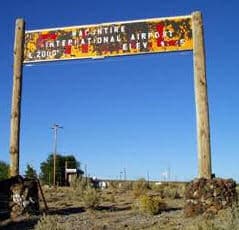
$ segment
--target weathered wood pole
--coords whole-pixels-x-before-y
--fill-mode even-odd
[[[197,11],[192,13],[192,20],[193,42],[193,48],[194,70],[194,79],[195,95],[196,109],[197,131],[198,158],[198,164],[199,169],[198,176],[200,178],[205,178],[210,179],[212,175],[211,162],[211,157],[210,134],[209,116],[208,101],[207,89],[206,72],[206,67],[205,54],[203,29],[202,16],[201,12]]]
[[[15,32],[14,53],[13,77],[12,103],[11,113],[11,117],[10,140],[10,176],[14,176],[19,175],[19,157],[20,151],[19,147],[20,139],[20,129],[21,107],[21,102],[22,80],[23,59],[24,53],[24,43],[25,27],[25,23],[23,19],[17,19],[16,22]]]

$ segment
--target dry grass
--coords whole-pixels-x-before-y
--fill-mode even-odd
[[[87,187],[83,193],[82,197],[84,204],[85,208],[88,209],[94,209],[98,208],[98,207],[100,203],[100,196],[99,192],[96,189],[89,187],[88,188]]]
[[[184,196],[185,189],[185,185],[183,184],[176,184],[164,183],[160,185],[152,185],[151,187],[153,191],[158,193],[163,198],[176,199],[183,198]]]
[[[180,199],[174,199],[174,196],[168,196],[172,198],[160,198],[158,190],[152,187],[151,188],[145,187],[145,181],[138,181],[127,189],[119,188],[119,182],[105,190],[97,191],[100,195],[100,203],[96,202],[98,207],[96,210],[88,212],[87,207],[81,192],[76,187],[54,188],[44,188],[44,193],[50,210],[47,216],[43,216],[34,229],[39,230],[45,229],[49,230],[62,229],[98,230],[103,229],[109,230],[122,229],[134,229],[138,230],[145,229],[158,230],[162,229],[167,230],[179,229],[184,230],[225,230],[227,229],[232,230],[239,229],[239,211],[237,207],[230,209],[220,211],[218,215],[213,218],[209,219],[203,216],[191,218],[185,218],[183,211],[184,200],[181,196],[181,191],[184,188],[168,185],[164,185],[159,189],[166,191],[176,188],[180,195]],[[25,228],[21,225],[15,224],[16,228],[8,228],[11,229],[31,229],[28,224]],[[143,192],[143,196],[135,197],[135,190],[138,194]],[[136,202],[138,206],[136,209],[132,207]],[[147,213],[152,215],[145,215]]]
[[[133,183],[133,193],[136,198],[142,195],[146,194],[149,189],[149,185],[147,181],[144,179],[139,179],[139,180]]]
[[[219,215],[210,218],[206,218],[202,216],[197,217],[193,219],[192,220],[191,224],[188,224],[185,229],[188,230],[238,230],[239,228],[239,207],[237,206],[233,206],[233,207],[222,210],[217,214]]]
[[[35,225],[34,230],[62,230],[71,229],[71,225],[68,223],[60,223],[59,220],[60,219],[59,216],[53,215],[54,216],[45,215],[38,221],[39,222]]]

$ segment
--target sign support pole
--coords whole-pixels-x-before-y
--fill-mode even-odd
[[[212,176],[211,159],[210,133],[208,103],[207,88],[206,74],[205,53],[203,32],[202,17],[201,12],[197,11],[192,13],[193,52],[194,66],[194,77],[195,99],[196,109],[197,131],[198,159],[198,177],[210,179]],[[10,142],[10,175],[13,176],[19,175],[19,156],[20,152],[19,148],[20,138],[20,129],[21,107],[22,80],[22,76],[24,53],[25,23],[23,19],[17,19],[16,22],[15,34],[14,53],[13,82],[12,98],[11,119]]]
[[[10,142],[10,176],[14,176],[19,175],[19,157],[20,151],[19,147],[20,139],[20,129],[21,107],[21,102],[22,80],[23,61],[24,51],[24,43],[25,27],[25,23],[23,19],[17,19],[16,22],[15,32],[14,53],[13,79],[12,99],[11,118]]]
[[[194,70],[194,81],[195,95],[196,109],[197,131],[198,158],[198,178],[204,178],[209,179],[212,177],[211,160],[210,132],[209,117],[208,101],[207,88],[206,71],[205,54],[204,42],[203,29],[202,17],[201,12],[197,11],[192,13],[192,21],[193,43],[193,48]]]

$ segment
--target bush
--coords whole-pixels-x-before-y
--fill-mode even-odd
[[[180,197],[178,190],[176,187],[168,186],[164,188],[163,195],[165,198],[175,199],[179,199]]]
[[[176,199],[180,198],[184,196],[184,186],[180,185],[177,185],[165,183],[166,184],[157,185],[153,185],[152,187],[153,191],[154,191],[160,194],[161,197],[164,198]]]
[[[96,209],[99,205],[100,201],[100,197],[99,193],[96,189],[89,187],[84,191],[82,198],[86,208],[91,209]]]
[[[147,192],[149,188],[148,183],[145,179],[141,178],[143,179],[140,179],[137,181],[133,183],[133,193],[135,197],[138,197],[144,194],[146,194],[146,192]]]
[[[87,181],[81,178],[77,178],[73,180],[71,184],[71,187],[75,190],[73,191],[77,194],[76,195],[82,196],[84,192],[87,188],[88,187],[90,186],[89,183],[85,182]]]
[[[145,213],[152,215],[156,215],[160,213],[160,211],[164,210],[166,207],[166,203],[162,201],[162,200],[159,196],[155,196],[143,195],[139,197],[139,198],[136,202],[135,206],[134,207],[140,211],[140,212]]]

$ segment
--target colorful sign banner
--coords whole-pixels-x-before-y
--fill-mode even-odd
[[[86,58],[96,58],[112,56],[129,55],[149,53],[174,51],[193,50],[192,36],[192,27],[191,16],[180,16],[182,17],[160,18],[124,22],[107,23],[95,25],[91,25],[68,27],[30,31],[26,31],[25,38],[24,63],[38,62],[47,61],[66,60]]]

